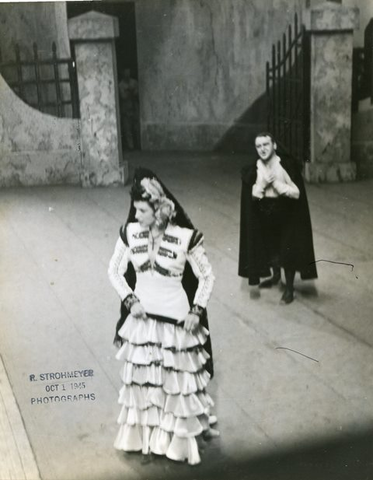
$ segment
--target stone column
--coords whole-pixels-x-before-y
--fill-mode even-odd
[[[353,29],[358,27],[358,8],[349,8],[334,2],[326,2],[309,10],[308,27],[311,37],[311,88],[310,163],[306,163],[305,174],[306,180],[313,183],[322,182],[334,182],[354,180],[356,176],[356,164],[351,161],[351,109]]]
[[[116,60],[114,39],[119,35],[119,27],[117,18],[92,11],[70,19],[68,23],[69,36],[74,45],[78,80],[82,145],[82,169],[81,180],[83,186],[104,186],[124,183],[126,179],[127,166],[123,161],[120,131],[118,86]]]

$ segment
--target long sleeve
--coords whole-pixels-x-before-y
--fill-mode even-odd
[[[255,198],[261,199],[264,197],[265,193],[266,183],[260,168],[258,165],[257,172],[257,176],[256,181],[253,186],[252,189],[252,196]]]
[[[256,198],[260,199],[264,197],[264,188],[260,187],[258,184],[254,184],[252,188],[252,196]]]
[[[124,277],[124,275],[127,270],[129,258],[129,247],[123,242],[122,238],[118,238],[115,248],[114,253],[110,261],[108,271],[109,280],[117,292],[120,297],[122,301],[129,295],[134,293],[129,286]]]
[[[212,291],[215,279],[213,274],[211,265],[208,260],[203,244],[203,238],[187,253],[187,258],[195,275],[198,279],[198,286],[193,303],[203,308],[206,308],[209,299]]]
[[[282,168],[282,176],[284,181],[277,179],[273,182],[273,187],[279,195],[294,199],[299,199],[300,193],[298,188],[291,179],[287,172]]]

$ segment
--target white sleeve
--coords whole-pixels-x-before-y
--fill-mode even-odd
[[[208,302],[212,291],[215,279],[212,270],[211,264],[210,264],[203,246],[203,238],[201,241],[187,253],[187,259],[189,262],[194,273],[198,280],[198,287],[194,299],[193,304],[201,307],[206,308]]]
[[[130,249],[123,241],[119,236],[116,244],[114,252],[109,264],[108,273],[109,279],[111,283],[117,292],[122,301],[129,295],[134,293],[126,281],[124,275],[127,270],[129,258]]]
[[[261,199],[264,197],[264,189],[261,187],[256,183],[255,183],[252,188],[252,196],[256,198]]]
[[[265,196],[264,195],[266,184],[264,180],[264,178],[260,168],[258,166],[257,171],[257,176],[256,181],[252,188],[252,196],[256,198],[261,199]]]
[[[300,193],[298,188],[291,179],[287,172],[283,169],[284,182],[280,180],[276,180],[273,182],[273,186],[279,195],[285,196],[289,198],[295,199],[299,199]]]

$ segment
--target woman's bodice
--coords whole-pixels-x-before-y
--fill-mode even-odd
[[[122,300],[134,293],[144,304],[151,301],[153,306],[157,303],[160,310],[167,304],[167,311],[171,308],[178,310],[177,304],[184,311],[186,307],[187,298],[181,284],[186,262],[189,262],[194,274],[198,279],[198,286],[193,303],[202,307],[206,307],[214,282],[214,276],[203,246],[203,237],[194,235],[197,231],[170,224],[166,228],[153,261],[150,260],[149,229],[142,227],[138,222],[128,223],[125,229],[121,229],[121,235],[117,242],[114,253],[110,262],[108,274],[111,282]],[[124,276],[130,261],[136,271],[136,287],[133,293]]]
[[[184,270],[187,257],[188,247],[194,230],[168,225],[161,239],[159,247],[155,253],[154,260],[151,261],[150,256],[151,242],[149,242],[149,229],[141,227],[139,223],[129,223],[126,231],[129,250],[129,258],[133,265],[137,275],[143,273],[153,275],[160,275],[164,277],[172,278],[181,280]]]

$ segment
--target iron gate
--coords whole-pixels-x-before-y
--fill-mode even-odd
[[[53,41],[51,56],[48,58],[40,58],[37,45],[33,43],[31,59],[22,59],[19,44],[15,45],[15,60],[3,61],[0,50],[0,71],[5,80],[17,95],[26,103],[44,113],[47,113],[59,117],[79,118],[79,107],[77,81],[75,63],[72,58],[58,58],[56,45]]]
[[[266,92],[268,105],[267,128],[273,134],[280,148],[292,157],[303,167],[304,161],[309,161],[310,150],[310,50],[309,37],[303,25],[299,27],[297,14],[294,16],[294,27],[288,26],[288,32],[283,34],[282,40],[272,46],[272,61],[266,63]]]

